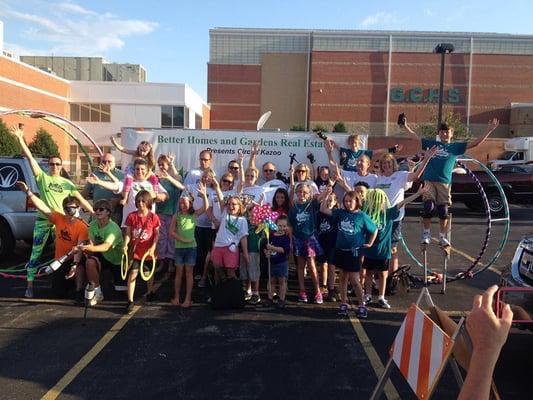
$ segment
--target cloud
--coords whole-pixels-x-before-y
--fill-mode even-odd
[[[368,28],[376,26],[391,25],[395,22],[395,17],[392,13],[382,12],[377,13],[366,17],[359,25],[363,28]]]
[[[26,22],[21,34],[26,41],[31,41],[35,48],[37,44],[41,44],[39,53],[76,56],[103,56],[113,50],[120,49],[126,45],[126,41],[128,37],[151,34],[158,26],[157,22],[134,19],[125,19],[110,13],[98,13],[69,1],[59,3],[39,2],[45,9],[33,12],[14,10],[20,7],[14,5],[10,8],[5,8],[0,13],[7,19]],[[53,21],[60,21],[60,24]]]

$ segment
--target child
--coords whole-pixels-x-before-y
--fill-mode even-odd
[[[311,199],[311,188],[309,184],[305,183],[301,183],[296,190],[296,200],[293,206],[289,211],[288,220],[292,230],[292,234],[294,242],[294,253],[297,258],[297,269],[299,285],[299,296],[298,301],[306,303],[308,301],[305,289],[304,280],[304,271],[306,264],[310,271],[315,291],[314,303],[322,304],[323,300],[319,285],[315,263],[315,256],[322,254],[322,249],[315,237],[316,217],[319,203]]]
[[[151,211],[153,200],[151,195],[148,191],[142,190],[135,196],[135,203],[137,211],[132,212],[127,216],[125,221],[126,231],[124,238],[124,251],[127,252],[130,241],[133,243],[132,251],[133,255],[133,261],[129,269],[127,288],[127,292],[128,300],[126,308],[127,313],[132,312],[134,307],[134,296],[136,280],[141,260],[145,254],[148,254],[144,262],[150,264],[155,256],[155,252],[159,236],[160,221],[158,216]],[[155,293],[153,290],[153,284],[154,280],[153,277],[147,282],[147,292],[146,297],[147,301],[151,301],[155,300]]]
[[[272,304],[273,298],[274,287],[277,283],[278,287],[279,299],[276,305],[280,309],[284,308],[286,303],[285,299],[287,287],[288,269],[288,258],[290,251],[290,238],[288,235],[288,220],[286,216],[279,216],[276,222],[278,230],[271,235],[269,243],[267,243],[264,252],[267,257],[270,258],[270,271],[271,275],[270,280],[270,285],[268,293],[268,303]]]
[[[364,255],[363,268],[371,273],[365,273],[365,285],[366,293],[364,297],[364,303],[367,304],[371,303],[372,278],[373,273],[377,272],[379,276],[378,301],[379,306],[386,309],[392,308],[385,298],[385,291],[389,265],[392,254],[392,232],[395,219],[400,215],[400,210],[407,204],[411,202],[427,191],[422,185],[418,192],[408,197],[394,206],[390,207],[387,195],[382,189],[369,189],[362,209],[367,213],[372,221],[378,228],[378,233],[373,245],[369,248],[363,249],[362,254]]]
[[[318,262],[322,264],[322,286],[325,291],[327,287],[328,301],[337,301],[337,294],[335,288],[335,267],[334,262],[335,244],[337,233],[337,226],[333,223],[331,215],[328,215],[318,211],[317,218],[317,229],[318,233],[317,237],[320,245],[324,251],[322,255],[318,257]],[[327,202],[327,207],[331,210],[337,208],[338,206],[337,196],[333,192]]]
[[[244,209],[243,204],[240,198],[236,196],[232,196],[228,199],[226,207],[224,206],[223,199],[219,197],[219,202],[222,212],[220,224],[215,240],[213,249],[211,253],[211,259],[215,268],[215,280],[218,284],[219,278],[219,273],[223,271],[230,278],[236,278],[235,270],[239,267],[239,245],[240,243],[245,262],[248,266],[250,262],[247,243],[248,227],[246,219],[242,216]]]
[[[278,188],[275,192],[273,197],[272,206],[272,210],[277,212],[281,216],[287,216],[290,208],[290,204],[289,195],[286,189],[282,188]]]
[[[181,306],[187,308],[192,305],[191,296],[193,284],[193,269],[196,262],[196,258],[195,221],[197,217],[206,211],[209,206],[206,191],[206,186],[200,182],[198,186],[197,192],[202,198],[204,204],[202,208],[194,211],[192,199],[188,196],[183,196],[179,199],[178,212],[173,215],[169,230],[170,234],[175,240],[175,259],[176,273],[174,285],[174,297],[170,300],[173,305],[180,306],[180,293],[183,276],[183,271],[185,268],[186,286],[186,292],[185,299]]]
[[[135,158],[142,158],[146,160],[148,166],[148,170],[152,171],[155,165],[154,149],[151,143],[147,141],[141,141],[135,150],[127,149],[117,143],[115,137],[111,137],[111,141],[117,150],[125,154],[131,155]],[[125,173],[133,176],[134,170],[134,166],[132,162],[126,168]]]
[[[353,191],[347,192],[343,199],[344,209],[328,209],[327,204],[328,200],[331,195],[331,189],[328,189],[328,195],[321,203],[320,210],[322,213],[333,216],[333,222],[338,226],[338,230],[335,247],[335,265],[341,269],[341,303],[339,311],[339,315],[346,316],[348,308],[347,299],[347,292],[348,280],[350,280],[352,287],[355,288],[359,304],[357,314],[358,318],[367,318],[367,310],[363,301],[363,293],[359,277],[359,272],[361,268],[360,248],[367,248],[371,247],[377,235],[377,228],[366,213],[360,211],[362,206],[362,198]]]

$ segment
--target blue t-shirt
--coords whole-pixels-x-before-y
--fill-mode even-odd
[[[450,184],[452,180],[452,173],[457,157],[463,154],[467,148],[467,142],[457,142],[445,144],[434,140],[422,139],[422,149],[426,150],[436,145],[439,149],[429,162],[424,172],[423,177],[423,181],[438,182],[448,184]]]
[[[336,242],[336,248],[342,250],[352,250],[362,246],[366,241],[367,234],[373,234],[377,229],[375,225],[367,214],[361,211],[355,212],[350,212],[343,209],[334,209],[332,212],[332,220],[338,228]]]
[[[308,239],[315,233],[316,219],[316,213],[318,212],[319,204],[315,199],[302,204],[295,203],[293,207],[290,208],[288,216],[288,221],[293,230],[293,234],[297,239],[304,240]]]
[[[284,249],[284,253],[271,253],[271,257],[270,260],[272,264],[279,264],[287,261],[290,253],[291,244],[290,243],[290,239],[288,235],[281,235],[272,234],[270,237],[270,244],[276,247],[281,247]]]
[[[377,226],[378,230],[378,234],[372,247],[363,249],[362,255],[369,258],[383,260],[387,260],[391,258],[392,254],[392,242],[391,244],[392,236],[392,226],[394,221],[399,215],[400,211],[395,207],[388,208],[385,213],[385,219],[384,223]]]
[[[373,155],[373,150],[360,150],[354,151],[348,148],[341,148],[339,149],[340,153],[340,161],[339,163],[342,169],[348,171],[356,171],[356,162],[358,158],[362,155],[367,155],[371,159]]]

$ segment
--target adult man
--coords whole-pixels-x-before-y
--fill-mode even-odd
[[[78,246],[78,249],[86,254],[85,273],[86,279],[94,285],[95,289],[95,294],[90,304],[92,306],[96,305],[98,301],[102,301],[104,298],[100,285],[100,273],[102,268],[107,268],[111,270],[115,282],[121,280],[120,266],[121,262],[123,242],[121,229],[115,222],[110,219],[112,212],[112,206],[108,200],[99,200],[94,203],[95,217],[91,222],[88,229],[89,237],[89,244]],[[80,273],[80,278],[84,278]]]
[[[277,179],[277,169],[275,164],[269,161],[270,162],[265,162],[262,166],[262,176],[258,180],[258,184],[264,188],[265,200],[266,202],[271,204],[272,202],[275,191],[279,188],[288,189],[288,187],[286,183],[279,179]],[[249,164],[249,169],[256,169],[256,159],[259,152],[259,145],[255,141],[251,148],[251,154]]]
[[[120,224],[122,217],[122,206],[120,203],[121,196],[99,185],[97,185],[87,182],[82,192],[84,198],[91,199],[95,202],[102,199],[109,200],[113,208],[112,219],[118,224]],[[116,168],[115,161],[115,157],[110,153],[106,153],[102,156],[99,168],[94,170],[93,174],[103,181],[110,182],[123,181],[125,176],[124,172]]]
[[[212,154],[210,150],[205,149],[200,152],[199,157],[200,164],[199,168],[193,169],[189,171],[185,177],[183,184],[187,187],[190,185],[197,185],[200,181],[205,171],[211,170]]]
[[[17,182],[17,184],[33,203],[38,210],[55,226],[55,251],[54,258],[58,260],[79,245],[88,239],[88,233],[87,224],[76,217],[79,210],[80,204],[78,199],[68,195],[63,201],[63,213],[53,211],[38,197],[33,194],[24,182]],[[72,263],[66,262],[56,271],[52,275],[52,290],[57,296],[62,297],[68,292],[68,283],[65,278],[70,278],[74,275],[77,265],[80,263],[82,254],[76,251],[72,256]],[[79,293],[81,287],[77,287]]]
[[[61,176],[62,162],[60,156],[53,156],[49,158],[48,163],[50,168],[48,174],[43,171],[38,163],[32,155],[24,139],[23,125],[20,123],[18,128],[13,128],[13,133],[17,138],[24,154],[28,160],[32,171],[35,177],[40,196],[48,208],[53,211],[63,213],[63,200],[68,196],[72,196],[78,199],[83,208],[92,213],[93,210],[90,204],[81,196],[73,182]],[[29,260],[27,264],[27,288],[24,296],[29,298],[33,297],[33,283],[38,261],[49,237],[54,231],[54,225],[47,219],[45,215],[39,212],[34,226],[32,252]]]
[[[425,170],[422,178],[426,187],[430,187],[430,190],[425,193],[423,197],[424,206],[423,211],[423,229],[421,241],[422,244],[429,244],[431,237],[430,230],[432,214],[436,207],[440,222],[439,244],[443,247],[448,247],[450,244],[447,238],[448,218],[449,216],[448,209],[451,205],[451,191],[452,173],[457,157],[461,155],[468,149],[474,148],[484,142],[490,134],[496,129],[499,124],[498,119],[494,118],[488,125],[485,133],[474,140],[469,142],[452,142],[453,134],[453,128],[444,123],[440,123],[438,134],[440,140],[419,139],[415,132],[407,125],[407,122],[403,125],[410,136],[421,141],[422,150],[426,150],[434,146],[438,147],[437,153],[429,162]]]

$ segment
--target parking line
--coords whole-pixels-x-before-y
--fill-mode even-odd
[[[61,393],[81,372],[100,352],[127,323],[141,307],[137,304],[134,308],[132,313],[123,315],[103,337],[78,361],[42,398],[42,400],[55,400]]]
[[[376,375],[379,379],[384,370],[384,366],[381,361],[366,332],[359,319],[352,317],[349,311],[349,320],[365,352]],[[388,379],[384,389],[384,393],[388,400],[393,400],[400,399],[400,396],[390,379]]]
[[[476,259],[468,254],[452,246],[451,247],[451,251],[463,257],[469,261],[473,263]],[[491,266],[487,269],[495,273],[499,274],[501,271],[498,270],[492,266]],[[440,241],[436,237],[432,237],[432,240],[437,243]],[[485,268],[486,264],[482,263],[483,262],[478,262],[478,266],[479,265]]]

